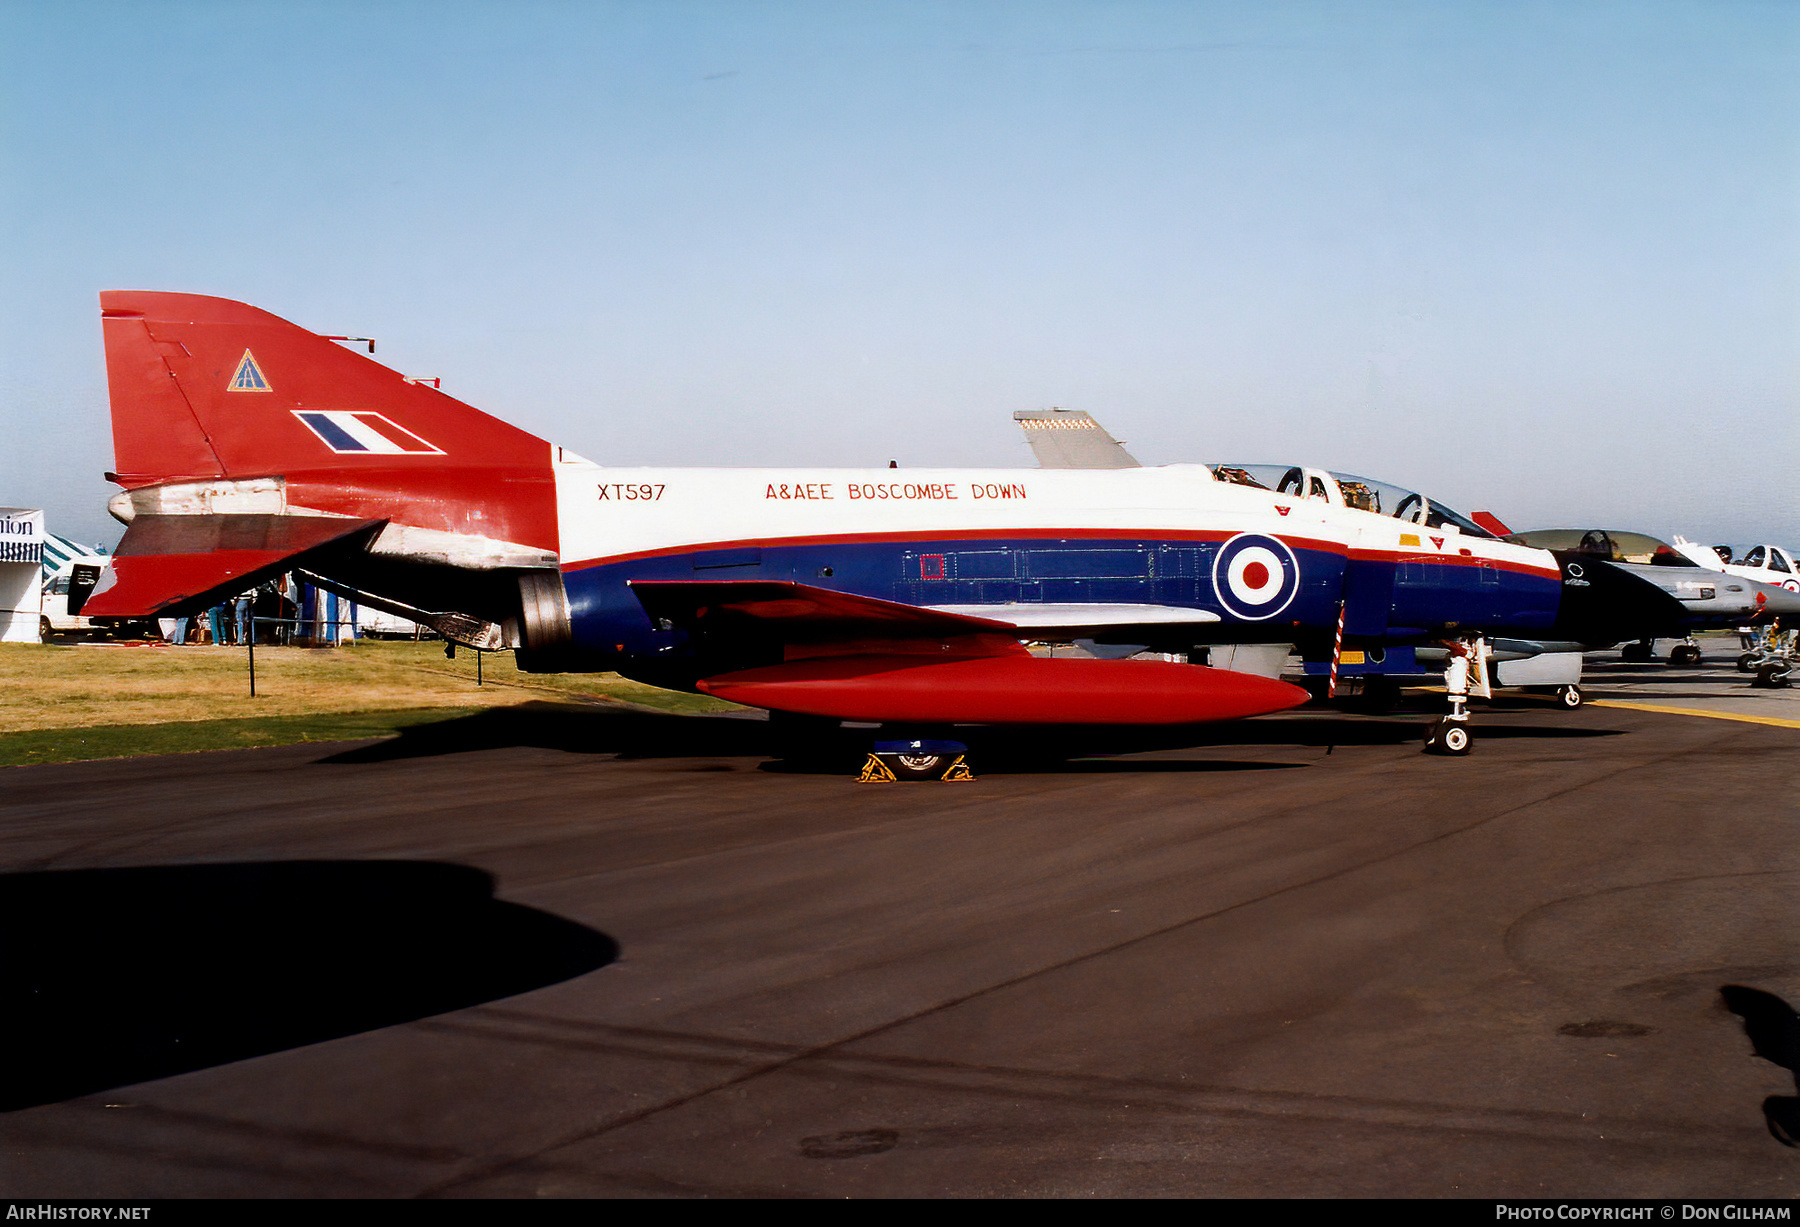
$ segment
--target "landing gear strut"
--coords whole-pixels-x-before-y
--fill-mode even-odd
[[[1429,726],[1424,742],[1423,752],[1449,756],[1463,756],[1469,753],[1472,743],[1467,704],[1470,697],[1492,697],[1487,674],[1487,660],[1491,649],[1484,638],[1449,641],[1444,646],[1450,651],[1445,670],[1445,684],[1450,706],[1449,714]]]

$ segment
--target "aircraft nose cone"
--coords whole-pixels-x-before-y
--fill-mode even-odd
[[[1654,584],[1603,559],[1571,551],[1552,551],[1561,571],[1562,593],[1552,637],[1590,644],[1605,644],[1678,633],[1688,613],[1678,599]]]

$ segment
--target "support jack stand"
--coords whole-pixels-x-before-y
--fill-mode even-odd
[[[973,782],[975,778],[965,760],[967,747],[960,742],[927,740],[877,742],[867,758],[857,779],[858,783],[877,783],[934,780],[945,782]]]

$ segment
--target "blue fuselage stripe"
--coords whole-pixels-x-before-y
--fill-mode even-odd
[[[832,542],[694,551],[588,566],[565,573],[576,646],[604,654],[679,656],[684,642],[678,632],[656,631],[628,586],[630,580],[781,580],[914,605],[1122,603],[1163,605],[1211,612],[1221,619],[1204,636],[1210,642],[1289,641],[1335,628],[1339,600],[1368,600],[1349,633],[1371,641],[1415,641],[1446,625],[1514,633],[1543,630],[1553,623],[1561,590],[1557,578],[1465,564],[1352,559],[1324,550],[1294,547],[1300,577],[1291,599],[1273,615],[1250,620],[1235,615],[1215,590],[1214,562],[1223,543],[1145,539],[954,539]]]

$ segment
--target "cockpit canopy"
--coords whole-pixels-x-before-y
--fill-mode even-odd
[[[1454,529],[1470,536],[1490,538],[1494,535],[1463,515],[1416,492],[1387,483],[1358,476],[1295,466],[1248,464],[1221,464],[1210,466],[1217,480],[1312,499],[1319,499],[1335,505],[1388,516],[1425,527]]]
[[[1697,568],[1697,564],[1671,545],[1648,535],[1633,532],[1595,529],[1548,529],[1512,534],[1507,540],[1535,548],[1575,552],[1614,562],[1659,566]]]

